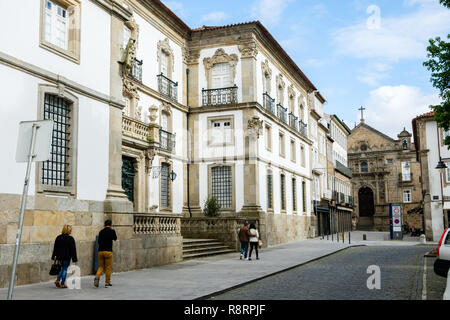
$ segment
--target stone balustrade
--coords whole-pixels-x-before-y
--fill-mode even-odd
[[[136,119],[123,115],[122,118],[122,131],[124,135],[147,141],[147,139],[150,135],[149,125]]]
[[[178,235],[181,233],[181,229],[180,216],[171,214],[134,214],[134,234],[153,235],[171,235],[169,234]]]

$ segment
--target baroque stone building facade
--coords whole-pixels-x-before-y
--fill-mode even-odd
[[[422,229],[421,202],[422,198],[420,182],[420,166],[416,159],[414,145],[411,141],[412,134],[404,130],[398,134],[398,139],[393,139],[370,126],[363,119],[352,131],[348,139],[348,156],[349,166],[352,170],[353,196],[355,203],[355,213],[357,217],[357,229],[365,230],[389,231],[389,203],[401,203],[403,222],[407,222],[411,226]]]
[[[27,0],[23,12],[11,11],[6,2],[0,2],[0,24],[5,28],[24,18],[27,22],[16,34],[0,33],[0,65],[2,90],[0,96],[7,107],[0,109],[1,133],[11,138],[0,141],[5,157],[0,158],[0,176],[9,178],[0,180],[0,288],[7,285],[18,222],[23,168],[14,162],[17,125],[21,120],[51,119],[55,122],[52,160],[36,164],[31,180],[19,261],[17,285],[47,280],[53,242],[64,224],[71,224],[80,254],[79,263],[82,275],[91,274],[94,258],[94,240],[105,219],[111,219],[119,239],[114,248],[116,272],[180,261],[182,257],[182,237],[204,237],[220,239],[231,246],[236,244],[236,228],[245,219],[257,222],[265,246],[317,236],[317,218],[312,195],[322,199],[327,186],[326,137],[328,128],[323,118],[323,96],[259,21],[226,26],[191,29],[159,0]],[[206,219],[202,212],[205,200],[214,195],[222,206],[220,219]],[[315,160],[319,167],[313,174]]]

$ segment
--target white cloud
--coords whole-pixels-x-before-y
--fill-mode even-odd
[[[390,78],[388,71],[392,69],[392,66],[389,64],[381,62],[370,62],[363,68],[358,70],[359,74],[357,77],[358,80],[371,86],[378,86],[381,80],[385,79]]]
[[[264,25],[268,26],[272,26],[277,24],[281,18],[282,15],[288,4],[294,0],[258,0],[253,3],[252,8],[251,14],[252,18],[261,21]]]
[[[403,85],[397,86],[383,86],[370,92],[369,98],[365,100],[364,108],[366,108],[364,117],[367,124],[397,140],[397,134],[401,132],[405,126],[412,134],[412,129],[411,125],[412,119],[421,114],[430,111],[429,105],[437,104],[441,101],[438,94],[424,94],[420,88]],[[358,111],[357,116],[358,123],[361,115]]]
[[[424,59],[426,56],[426,48],[428,44],[428,39],[439,35],[445,36],[450,28],[450,11],[442,6],[436,1],[432,2],[428,0],[407,0],[405,4],[410,6],[420,4],[419,8],[413,13],[395,17],[383,18],[383,8],[381,8],[381,23],[380,28],[368,28],[366,21],[339,29],[332,34],[333,40],[337,53],[361,59],[384,59],[390,61],[398,61],[402,59]],[[371,15],[367,15],[368,20]]]
[[[227,17],[226,13],[222,11],[214,11],[216,12],[211,12],[202,16],[202,21],[206,21],[214,23],[218,23],[226,19]]]

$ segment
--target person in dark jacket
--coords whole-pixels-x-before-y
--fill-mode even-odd
[[[249,238],[251,235],[248,226],[248,222],[246,221],[245,220],[244,225],[240,230],[238,235],[241,243],[240,259],[242,260],[243,256],[245,260],[248,260],[247,255],[248,254]]]
[[[67,274],[67,270],[70,264],[71,259],[75,264],[77,261],[77,255],[75,241],[71,235],[72,231],[72,226],[68,225],[64,225],[61,234],[55,240],[54,247],[51,259],[59,261],[61,265],[61,270],[57,277],[57,279],[55,282],[56,287],[63,288],[67,288],[65,282]]]
[[[117,241],[117,236],[115,232],[111,227],[112,223],[110,220],[105,220],[105,228],[100,231],[98,239],[98,246],[99,244],[98,253],[98,257],[100,265],[96,273],[94,281],[94,286],[98,287],[100,278],[104,270],[105,272],[105,287],[111,286],[111,279],[113,256],[112,248],[113,246],[113,241]]]

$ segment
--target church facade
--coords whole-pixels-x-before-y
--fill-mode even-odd
[[[348,160],[353,176],[353,196],[358,230],[389,231],[389,203],[396,203],[401,204],[403,221],[417,228],[423,229],[423,218],[421,206],[422,196],[420,181],[420,165],[416,158],[414,145],[411,141],[412,134],[404,130],[397,135],[398,139],[393,139],[365,123],[364,119],[354,128],[348,138]]]

